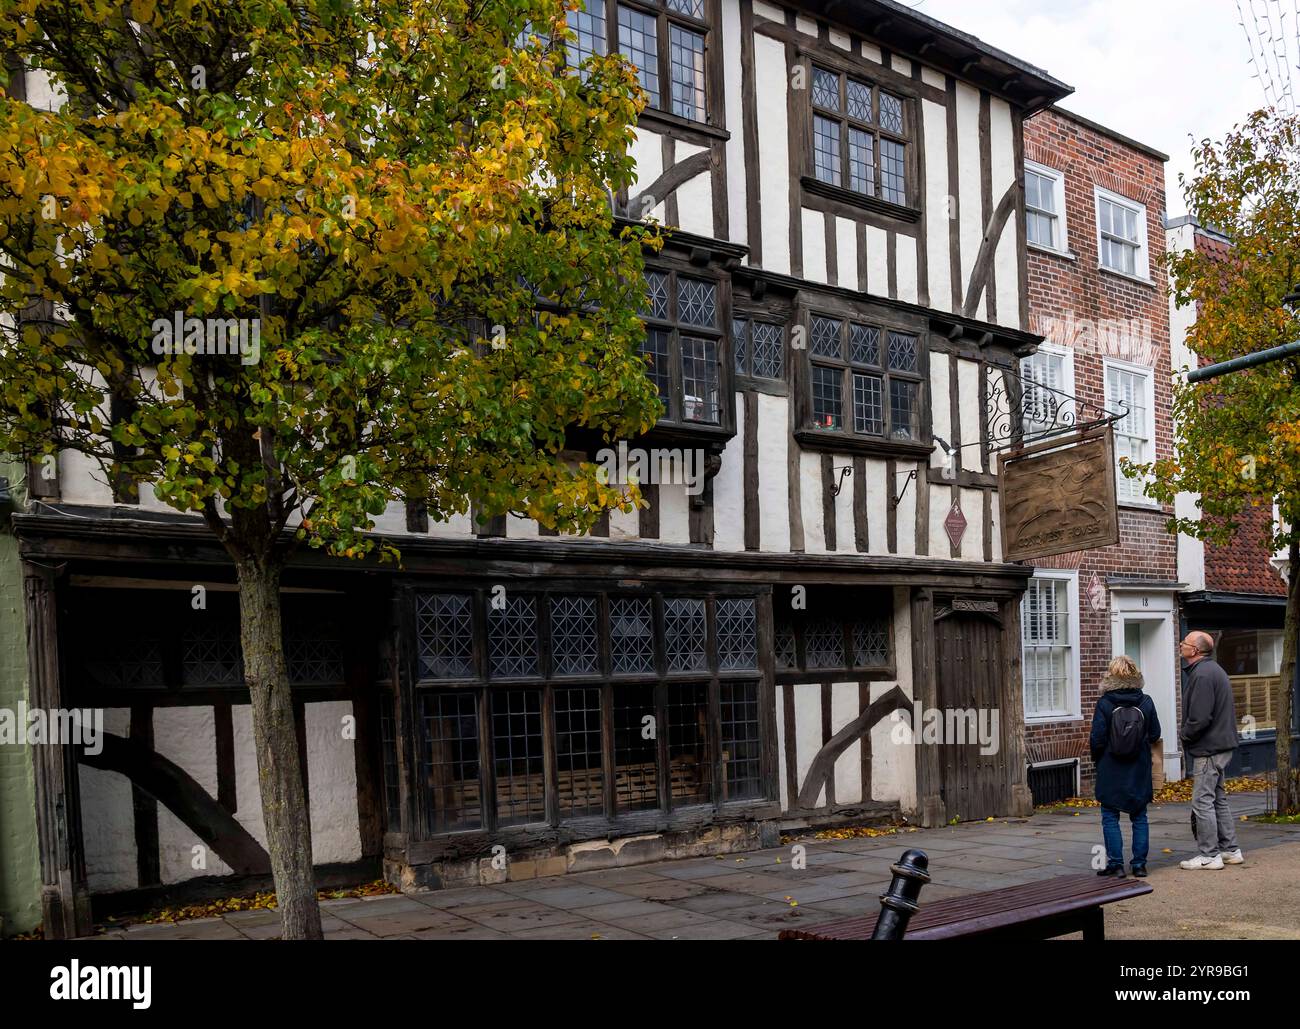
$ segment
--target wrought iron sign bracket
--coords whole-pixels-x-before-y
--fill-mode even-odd
[[[843,484],[845,478],[852,475],[852,465],[844,465],[838,470],[839,474],[836,483],[832,488],[832,496],[836,497],[840,494]]]
[[[897,483],[895,483],[896,492],[890,499],[891,507],[897,508],[901,502],[911,482],[917,478],[917,470],[915,468],[906,473],[906,478],[901,491],[897,487]]]

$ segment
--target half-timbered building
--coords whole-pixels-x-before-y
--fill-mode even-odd
[[[1018,397],[1017,362],[1041,340],[1029,327],[1022,164],[1024,118],[1070,92],[1044,71],[891,0],[776,5],[765,0],[589,0],[574,22],[580,49],[628,53],[650,97],[636,137],[637,184],[615,200],[619,217],[670,226],[665,249],[648,260],[645,353],[666,410],[654,432],[629,444],[664,462],[699,454],[702,481],[651,474],[642,511],[609,515],[588,538],[557,535],[514,515],[433,522],[419,508],[391,508],[375,529],[400,541],[402,569],[342,564],[303,554],[284,575],[286,634],[318,866],[323,877],[378,869],[401,886],[432,887],[775,843],[782,829],[904,815],[927,824],[1027,811],[1019,608],[1031,569],[1002,561],[989,397]],[[47,932],[81,926],[87,898],[141,901],[140,890],[266,873],[247,692],[242,684],[232,568],[205,528],[148,496],[124,504],[91,468],[64,454],[55,479],[31,477],[32,503],[14,519],[23,561],[31,704],[105,708],[110,741],[95,758],[47,747],[36,759],[36,803]],[[912,720],[928,711],[994,715],[992,744],[917,745]],[[205,586],[207,608],[194,610],[193,586]]]

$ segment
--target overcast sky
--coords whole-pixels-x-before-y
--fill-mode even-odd
[[[1239,22],[1238,0],[902,0],[922,12],[1040,67],[1076,89],[1060,106],[1171,155],[1167,170],[1167,207],[1172,217],[1186,212],[1177,176],[1193,171],[1189,152],[1191,138],[1221,138],[1237,121],[1266,102],[1266,93],[1251,64],[1252,45]],[[1265,20],[1271,20],[1273,40],[1267,48],[1280,52],[1269,61],[1275,81],[1289,68],[1298,89],[1297,0],[1239,0],[1255,39],[1266,33]],[[1289,58],[1280,53],[1284,39]]]

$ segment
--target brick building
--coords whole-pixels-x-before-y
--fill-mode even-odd
[[[1188,585],[1182,599],[1184,627],[1209,631],[1216,643],[1215,656],[1232,680],[1237,714],[1242,721],[1240,745],[1230,770],[1234,774],[1249,774],[1274,768],[1282,644],[1286,597],[1285,552],[1273,553],[1272,546],[1275,513],[1270,504],[1244,510],[1237,519],[1239,528],[1228,545],[1218,546],[1179,536],[1179,577]],[[1175,252],[1194,248],[1219,260],[1228,257],[1232,244],[1228,238],[1186,216],[1168,222],[1168,247]],[[1197,316],[1193,307],[1176,307],[1171,300],[1171,351],[1174,368],[1188,368],[1203,362],[1187,346],[1186,335]],[[1198,498],[1189,493],[1178,497],[1179,515],[1194,517]]]
[[[1071,406],[1129,412],[1114,428],[1116,458],[1145,462],[1172,452],[1168,282],[1163,264],[1166,155],[1057,107],[1029,118],[1024,129],[1028,268],[1031,326],[1047,340],[1020,368],[1028,388],[1058,399],[1057,422],[1089,417]],[[1111,657],[1126,652],[1141,668],[1164,726],[1174,725],[1179,692],[1177,543],[1164,526],[1172,510],[1146,498],[1142,484],[1116,470],[1120,544],[1040,559],[1022,605],[1026,737],[1031,787],[1038,802],[1090,789],[1093,770],[1086,742],[1102,676]],[[1166,760],[1178,774],[1176,733],[1166,730]],[[1037,416],[1034,403],[1027,404],[1026,431],[1032,434]]]

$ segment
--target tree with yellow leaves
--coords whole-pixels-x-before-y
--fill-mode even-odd
[[[1197,315],[1186,339],[1191,351],[1207,362],[1215,363],[1300,339],[1300,311],[1283,302],[1300,278],[1300,119],[1268,109],[1256,112],[1220,142],[1206,140],[1194,147],[1195,175],[1184,187],[1189,211],[1200,223],[1227,234],[1233,245],[1227,257],[1193,249],[1170,256],[1171,283],[1179,305],[1195,305]],[[1213,543],[1226,543],[1239,528],[1237,517],[1250,508],[1277,503],[1281,519],[1269,544],[1290,554],[1277,736],[1278,811],[1291,814],[1300,808],[1300,797],[1290,756],[1293,685],[1300,614],[1300,359],[1292,357],[1197,383],[1176,380],[1174,390],[1175,456],[1144,466],[1130,466],[1131,474],[1155,473],[1148,494],[1168,504],[1182,491],[1200,495],[1200,518],[1174,518],[1169,528]]]
[[[635,436],[653,423],[661,408],[639,353],[643,231],[616,227],[609,198],[632,177],[627,149],[642,99],[634,70],[618,56],[588,58],[579,76],[566,62],[565,0],[203,0],[49,3],[38,0],[2,0],[0,46],[58,84],[66,100],[56,111],[37,110],[5,91],[0,100],[0,450],[32,458],[62,450],[90,455],[120,492],[147,489],[177,510],[201,515],[237,568],[245,681],[250,691],[264,819],[285,939],[320,937],[309,830],[280,630],[280,573],[294,545],[356,558],[382,551],[368,531],[390,502],[415,498],[437,519],[476,507],[487,515],[510,511],[574,532],[630,499],[589,463],[573,468],[558,457],[575,425],[611,438]]]

